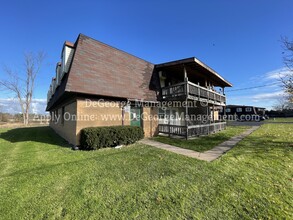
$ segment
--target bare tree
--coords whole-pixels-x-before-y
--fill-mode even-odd
[[[44,59],[44,53],[40,52],[37,54],[30,52],[24,54],[24,64],[25,78],[22,78],[20,74],[11,70],[11,69],[5,66],[4,71],[7,76],[7,80],[0,80],[0,87],[14,94],[19,102],[21,109],[23,117],[23,121],[24,125],[28,125],[29,121],[29,113],[34,92],[35,80],[40,70],[42,63]]]
[[[2,122],[3,118],[2,105],[0,103],[0,122]]]
[[[289,102],[292,103],[293,103],[293,41],[291,41],[286,37],[282,37],[281,42],[282,40],[284,50],[283,55],[283,60],[288,70],[287,73],[281,76],[281,81],[283,84],[285,91],[288,95]]]
[[[288,98],[287,96],[283,96],[279,98],[276,103],[273,107],[274,110],[282,112],[286,110],[288,110],[292,109],[292,105],[293,105],[292,103],[288,102]]]

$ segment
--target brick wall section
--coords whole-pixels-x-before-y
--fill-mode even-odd
[[[75,145],[79,145],[80,136],[80,132],[83,128],[90,127],[109,126],[122,125],[122,109],[120,103],[115,103],[111,101],[100,101],[91,99],[91,103],[85,99],[78,99],[72,103],[65,105],[64,111],[65,113],[64,118],[65,116],[64,125],[61,120],[62,114],[62,106],[59,106],[58,110],[58,114],[61,118],[57,121],[50,122],[50,125],[57,133],[71,144]],[[143,111],[142,109],[144,119],[142,123],[143,129],[144,129],[145,137],[152,137],[158,133],[158,121],[156,117],[158,113],[158,109],[151,107],[143,107]],[[125,111],[124,118],[124,125],[130,125],[130,113]]]
[[[83,99],[77,100],[77,112],[78,118],[76,130],[78,138],[79,140],[80,132],[83,128],[89,127],[110,126],[118,125],[122,125],[122,110],[120,105],[119,107],[119,103],[115,103],[110,101],[105,101],[103,102],[96,100],[91,99],[91,103]],[[158,120],[152,116],[158,116],[158,111],[156,108],[144,107],[142,112],[143,112],[146,119],[142,122],[144,131],[146,137],[152,137],[158,133]],[[130,113],[125,112],[124,117],[124,125],[130,125]],[[92,116],[93,120],[82,120],[82,117],[88,118]]]
[[[84,128],[88,127],[109,126],[122,125],[122,109],[119,103],[115,103],[111,101],[105,101],[103,102],[96,100],[91,99],[91,103],[83,99],[77,100],[77,111],[78,119],[76,127],[77,139],[79,140],[80,135],[80,131]],[[158,115],[158,108],[143,107],[143,112],[146,119],[142,123],[145,134],[145,137],[152,137],[158,133],[158,121],[154,116]],[[124,125],[130,125],[130,113],[125,111],[124,118]],[[91,116],[93,120],[87,120]],[[86,120],[83,120],[84,117]]]
[[[78,142],[76,134],[76,120],[72,120],[71,116],[72,117],[75,117],[76,115],[77,105],[77,101],[73,102],[64,106],[64,112],[67,112],[65,116],[66,116],[65,119],[70,119],[68,120],[64,120],[64,124],[62,124],[62,119],[61,121],[62,113],[62,107],[58,108],[58,114],[60,117],[61,118],[57,121],[51,121],[50,123],[50,127],[54,129],[56,133],[57,133],[71,144],[75,145],[79,143]]]
[[[92,102],[86,101],[85,99],[81,99],[77,101],[77,110],[78,120],[76,125],[76,129],[77,139],[79,140],[80,136],[80,132],[83,128],[90,127],[109,126],[122,125],[122,109],[119,103],[110,102],[110,101],[99,102],[96,100],[91,99]],[[124,125],[130,125],[130,119],[129,113],[125,113],[124,121]]]
[[[158,108],[150,107],[143,107],[143,128],[145,135],[145,137],[152,137],[158,134]]]
[[[122,51],[83,35],[80,35],[77,41],[75,53],[70,71],[68,77],[68,81],[66,87],[66,91],[105,96],[127,98],[151,101],[156,101],[157,99],[155,91],[150,90],[150,83],[154,68],[154,65],[148,62]]]

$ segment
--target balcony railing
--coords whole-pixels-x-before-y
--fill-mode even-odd
[[[205,100],[206,101],[210,103],[220,104],[224,105],[226,102],[226,97],[223,95],[212,90],[200,86],[195,84],[188,81],[189,82],[182,82],[177,84],[162,88],[162,96],[163,100],[170,100],[191,99],[201,101]]]
[[[226,122],[219,122],[217,123],[205,124],[189,126],[183,126],[164,124],[159,124],[159,133],[162,133],[170,135],[181,136],[188,138],[193,137],[204,135],[207,135],[222,130],[226,128]]]
[[[187,127],[185,126],[172,125],[166,124],[160,124],[158,125],[159,129],[159,133],[162,133],[171,135],[182,136],[186,136]]]

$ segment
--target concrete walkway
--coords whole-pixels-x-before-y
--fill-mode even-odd
[[[198,152],[191,150],[178,147],[147,139],[144,139],[138,142],[148,145],[162,149],[175,153],[183,155],[201,160],[208,161],[212,161],[218,158],[225,153],[234,147],[237,143],[257,129],[260,127],[258,126],[253,126],[253,127],[247,130],[239,135],[233,137],[227,141],[226,141],[222,143],[210,150],[203,152]]]

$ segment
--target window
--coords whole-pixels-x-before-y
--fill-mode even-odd
[[[236,112],[242,112],[242,108],[236,108]]]
[[[161,108],[159,108],[159,115],[158,113],[159,119],[164,119],[165,115],[165,111]]]
[[[55,110],[54,117],[54,122],[58,122],[58,110],[59,109]]]
[[[251,112],[252,110],[252,108],[250,107],[248,107],[246,108],[245,109],[246,112]]]
[[[64,118],[65,112],[65,108],[63,105],[61,115],[61,124],[64,125]]]
[[[230,108],[226,108],[226,113],[230,113],[231,111],[231,109]]]
[[[54,122],[54,111],[52,111],[51,110],[50,115],[51,122]]]
[[[159,118],[159,123],[162,124],[167,124],[166,115],[166,111],[160,108],[159,109],[159,116],[158,114]]]
[[[58,110],[53,110],[55,111],[51,111],[50,114],[51,118],[51,122],[56,122],[54,123],[58,122]]]

